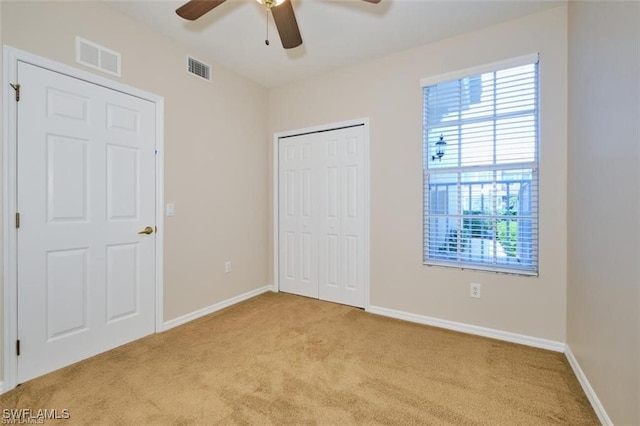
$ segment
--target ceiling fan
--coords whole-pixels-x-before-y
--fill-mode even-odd
[[[283,46],[286,49],[295,48],[303,43],[293,8],[291,4],[290,0],[256,0],[261,4],[269,11],[271,12]],[[216,7],[225,2],[225,0],[190,0],[175,11],[181,17],[188,20],[195,20],[199,18]],[[378,3],[382,0],[362,0],[371,3]]]

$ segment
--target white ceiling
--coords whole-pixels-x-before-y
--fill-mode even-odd
[[[228,0],[196,21],[186,21],[176,15],[174,10],[187,1],[139,0],[135,1],[108,1],[109,5],[167,36],[192,48],[194,52],[208,56],[197,58],[204,61],[214,60],[267,87],[274,87],[359,62],[467,32],[560,5],[564,1],[536,0],[465,0],[426,1],[422,0],[383,0],[377,5],[358,0],[292,0],[303,41],[301,46],[287,51],[282,48],[273,20],[269,17],[269,47],[264,44],[267,22],[265,8],[253,0]]]

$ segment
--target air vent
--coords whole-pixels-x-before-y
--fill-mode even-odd
[[[109,74],[115,75],[119,77],[121,76],[121,54],[114,51],[87,40],[80,37],[76,37],[76,61],[79,63],[91,68],[96,69]]]
[[[206,80],[210,82],[210,67],[209,65],[195,59],[191,57],[188,57],[188,64],[187,71],[191,74]]]

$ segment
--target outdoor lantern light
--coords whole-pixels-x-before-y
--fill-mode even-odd
[[[434,160],[437,158],[440,162],[443,155],[444,157],[445,151],[446,143],[443,138],[443,135],[441,135],[438,141],[435,143],[436,151],[435,155],[432,156],[432,160]]]

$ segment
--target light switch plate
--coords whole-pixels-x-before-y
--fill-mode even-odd
[[[173,203],[167,203],[166,206],[166,216],[174,216],[175,214],[175,204]]]

